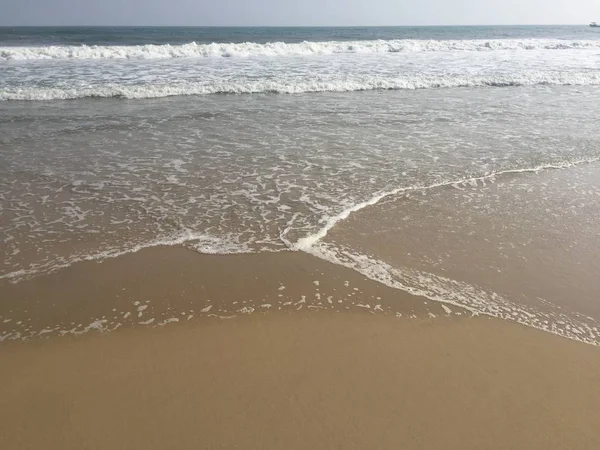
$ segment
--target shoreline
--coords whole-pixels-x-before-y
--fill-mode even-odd
[[[78,263],[54,273],[15,283],[5,282],[0,285],[0,294],[4,300],[0,305],[0,341],[83,334],[89,331],[102,331],[210,319],[223,319],[254,314],[305,310],[346,312],[355,311],[405,318],[431,318],[450,314],[460,316],[471,314],[462,308],[431,301],[375,282],[355,271],[317,258],[302,252],[220,255],[206,255],[181,247],[154,247],[100,262],[92,261]]]
[[[104,261],[79,263],[60,271],[15,284],[0,284],[0,334],[29,332],[0,342],[0,423],[0,444],[6,449],[108,449],[287,448],[291,449],[382,448],[463,449],[467,448],[592,449],[600,447],[600,355],[598,348],[508,321],[485,316],[472,316],[468,311],[415,296],[371,280],[355,271],[300,252],[207,256],[182,247],[158,247]]]
[[[343,313],[356,312],[391,316],[401,319],[433,319],[444,316],[463,318],[480,315],[519,324],[567,339],[598,347],[598,329],[561,312],[559,307],[554,318],[549,312],[540,311],[539,318],[534,317],[536,310],[521,309],[518,304],[510,305],[495,304],[493,295],[490,312],[474,310],[452,298],[447,303],[432,289],[433,295],[421,296],[402,288],[402,283],[362,273],[343,261],[335,263],[307,252],[298,251],[234,254],[203,254],[182,246],[156,246],[102,260],[82,261],[51,273],[16,282],[0,279],[0,345],[16,341],[114,331],[121,328],[162,326],[179,322],[232,319],[239,316],[307,310],[312,312],[331,311]],[[512,313],[503,311],[512,306]],[[582,331],[581,324],[589,327]]]

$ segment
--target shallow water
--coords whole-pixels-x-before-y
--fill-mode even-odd
[[[30,100],[0,102],[0,206],[4,256],[1,276],[5,282],[18,282],[87,259],[99,259],[162,244],[187,246],[204,253],[227,253],[302,250],[355,269],[394,286],[468,308],[475,313],[492,314],[591,342],[598,342],[600,313],[598,274],[600,133],[599,42],[587,37],[580,42],[570,36],[516,37],[513,30],[508,38],[481,42],[477,36],[408,41],[317,42],[271,47],[262,43],[227,46],[247,51],[243,54],[175,57],[161,46],[159,59],[145,47],[82,48],[64,58],[64,49],[11,47],[11,52],[36,56],[29,59],[0,61],[0,97]],[[189,95],[220,92],[316,92],[299,94]],[[128,100],[122,97],[143,97],[164,88],[164,98]],[[113,59],[116,51],[128,53],[128,58]],[[42,53],[59,57],[44,61]]]

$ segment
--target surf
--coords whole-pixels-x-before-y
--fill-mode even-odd
[[[107,45],[65,45],[10,47],[0,47],[0,61],[65,60],[106,59],[131,60],[222,57],[230,58],[264,56],[269,57],[280,57],[337,54],[344,53],[379,53],[471,51],[484,52],[507,50],[513,51],[526,50],[563,50],[600,49],[600,41],[585,40],[534,39],[421,40],[404,39],[391,40],[302,42],[298,43],[272,42],[263,44],[250,42],[240,43],[219,43],[201,44],[194,42],[178,45],[165,44],[161,45],[135,45],[129,46]]]

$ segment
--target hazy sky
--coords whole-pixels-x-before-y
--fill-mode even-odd
[[[0,25],[270,25],[402,25],[479,24],[555,24],[586,23],[593,20],[600,22],[600,0],[0,0]]]

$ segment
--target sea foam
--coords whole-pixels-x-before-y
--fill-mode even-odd
[[[373,75],[351,76],[342,75],[325,80],[314,79],[290,80],[283,75],[281,79],[241,80],[226,82],[215,81],[162,84],[127,85],[115,83],[90,87],[12,87],[0,89],[0,101],[18,100],[23,101],[64,100],[84,98],[109,98],[140,99],[217,94],[289,94],[331,92],[344,92],[382,90],[408,90],[471,87],[500,87],[550,85],[561,86],[600,86],[600,72],[585,72],[565,73],[540,71],[513,75],[503,74],[485,76],[479,75],[411,75],[391,77]]]
[[[181,45],[95,46],[52,46],[30,47],[0,47],[0,60],[43,60],[52,59],[61,60],[84,59],[159,59],[213,57],[241,57],[262,56],[277,57],[281,56],[318,55],[344,53],[436,52],[457,51],[533,50],[600,49],[600,41],[584,40],[532,39],[464,40],[402,40],[333,41],[292,43],[276,42],[262,44],[249,42],[243,43],[222,43],[200,44],[194,42]]]

